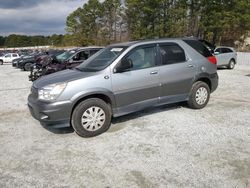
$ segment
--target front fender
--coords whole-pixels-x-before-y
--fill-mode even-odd
[[[104,88],[93,88],[91,89],[90,89],[86,91],[86,90],[76,94],[71,98],[71,100],[73,104],[73,106],[80,100],[89,96],[94,95],[103,95],[107,97],[108,97],[111,102],[111,105],[113,109],[116,105],[114,94],[112,93],[113,92]]]

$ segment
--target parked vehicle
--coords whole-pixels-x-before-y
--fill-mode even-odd
[[[45,52],[36,52],[32,54],[31,54],[28,56],[23,57],[19,62],[18,60],[17,67],[25,71],[30,71],[32,66],[37,62],[35,61],[39,61],[39,59],[42,55],[43,56],[48,54]]]
[[[70,69],[42,77],[34,82],[31,89],[31,93],[28,98],[28,105],[32,116],[43,124],[53,126],[72,125],[77,134],[83,137],[89,137],[98,135],[109,129],[112,116],[116,117],[144,109],[144,108],[183,101],[186,101],[191,108],[200,109],[206,106],[210,97],[210,93],[217,89],[218,81],[216,59],[202,43],[194,39],[160,39],[156,40],[123,43],[111,45],[100,51],[80,65],[73,69]]]
[[[19,55],[16,53],[8,53],[0,57],[0,64],[3,65],[3,63],[10,63],[15,59],[19,58]]]
[[[12,61],[12,66],[15,67],[16,67],[18,63],[22,58],[20,57],[15,59]]]
[[[91,56],[104,47],[84,47],[86,48],[82,48],[72,49],[56,56],[51,56],[51,57],[37,63],[36,63],[31,71],[31,73],[29,76],[29,81],[33,81],[37,79],[42,76],[57,72],[63,70],[75,67],[82,63],[86,60]]]
[[[225,66],[229,69],[234,69],[235,66],[237,62],[237,55],[236,51],[232,48],[230,47],[220,46],[215,49],[215,53],[214,53],[216,56],[217,62],[217,66],[220,67]]]

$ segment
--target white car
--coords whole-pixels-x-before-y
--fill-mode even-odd
[[[218,48],[217,46],[214,52],[215,57],[216,55],[217,62],[217,66],[220,67],[225,66],[229,69],[233,69],[234,68],[236,63],[237,63],[237,54],[235,50],[233,48],[229,47],[219,46]]]
[[[5,55],[0,57],[0,64],[3,65],[3,63],[10,63],[15,59],[19,58],[19,55],[16,53],[7,53],[9,54],[5,54]]]

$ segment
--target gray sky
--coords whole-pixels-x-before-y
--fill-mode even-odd
[[[18,34],[33,35],[50,35],[55,33],[58,34],[65,34],[65,27],[66,17],[73,11],[84,4],[88,0],[0,0],[0,35]]]

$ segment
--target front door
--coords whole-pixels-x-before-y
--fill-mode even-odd
[[[228,65],[230,60],[231,60],[232,56],[232,52],[234,52],[227,48],[219,48],[214,51],[220,53],[216,55],[217,63],[218,66]]]
[[[156,45],[148,45],[146,46],[141,46],[136,48],[132,50],[123,58],[121,62],[126,59],[132,62],[133,67],[123,72],[117,73],[113,73],[112,76],[113,93],[115,94],[116,104],[118,111],[120,115],[128,113],[142,109],[146,107],[154,105],[158,103],[158,98],[160,94],[158,68],[156,65]]]
[[[83,50],[85,51],[81,51],[76,54],[72,57],[72,60],[68,61],[66,65],[66,68],[72,68],[77,66],[82,63],[87,59],[88,59],[89,55],[89,50]]]
[[[12,58],[11,54],[8,54],[4,56],[4,62],[8,63],[11,62]]]

